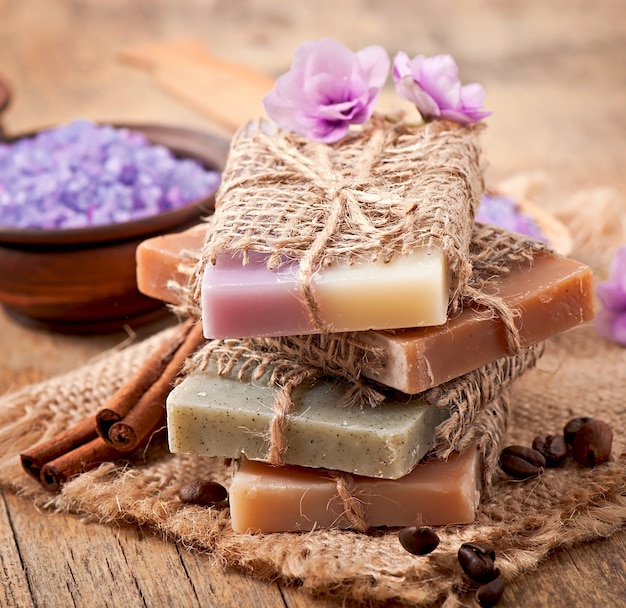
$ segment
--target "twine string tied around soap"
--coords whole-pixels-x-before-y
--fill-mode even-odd
[[[293,392],[302,385],[325,376],[339,377],[346,382],[347,390],[339,406],[350,407],[355,405],[377,407],[384,399],[384,395],[374,386],[362,380],[356,361],[367,355],[373,362],[378,351],[373,347],[369,349],[362,348],[345,336],[327,335],[311,335],[287,339],[275,338],[260,338],[217,340],[208,341],[187,363],[183,371],[184,375],[207,368],[212,358],[216,360],[217,372],[220,376],[232,376],[243,382],[250,380],[257,382],[264,378],[267,385],[276,388],[273,404],[273,413],[268,430],[268,461],[275,465],[284,464],[284,454],[288,448],[285,436],[285,431],[289,416],[293,410]]]
[[[364,235],[375,234],[376,230],[371,221],[361,210],[361,194],[368,189],[369,176],[375,163],[380,157],[389,142],[385,131],[380,129],[372,132],[372,136],[365,140],[360,161],[354,168],[355,173],[348,180],[337,169],[331,155],[333,148],[329,146],[316,146],[315,151],[317,171],[311,175],[314,186],[322,192],[326,192],[329,208],[326,220],[321,230],[316,233],[311,243],[299,261],[299,291],[313,327],[322,334],[332,330],[324,320],[320,313],[318,303],[311,286],[314,273],[323,266],[325,254],[330,239],[340,231],[341,221],[350,221],[358,226]]]
[[[352,475],[346,473],[335,471],[330,472],[331,479],[335,482],[337,495],[341,501],[343,509],[342,515],[347,519],[352,529],[358,532],[364,532],[368,530],[369,526],[366,521],[365,516],[365,507],[363,502],[358,493],[356,484]]]
[[[379,369],[384,364],[382,349],[363,343],[359,331],[333,334],[315,334],[303,336],[269,337],[210,341],[191,360],[186,372],[206,368],[211,357],[217,357],[218,373],[224,376],[234,375],[243,382],[248,374],[254,382],[267,375],[267,385],[277,387],[268,434],[268,459],[274,464],[282,464],[288,447],[285,438],[286,421],[293,410],[293,393],[300,386],[325,376],[337,378],[346,383],[347,389],[340,405],[377,407],[385,400],[385,394],[382,388],[363,378],[360,373],[365,360],[371,369]],[[502,387],[502,379],[516,377],[534,364],[543,351],[541,346],[523,349],[514,313],[502,298],[486,289],[493,280],[509,272],[514,264],[532,261],[534,255],[547,249],[541,243],[523,236],[499,230],[492,226],[476,224],[473,232],[470,253],[473,264],[473,274],[464,291],[464,306],[483,306],[486,314],[496,314],[504,324],[510,358],[504,358],[426,392],[421,396],[440,407],[448,406],[452,408],[454,423],[444,426],[447,430],[439,439],[446,440],[445,433],[453,433],[447,440],[453,447],[459,434],[453,431],[472,421],[485,400],[475,395],[488,395],[490,402]]]
[[[191,359],[188,370],[206,369],[211,359],[216,361],[218,374],[225,376],[234,376],[240,381],[258,381],[265,377],[267,385],[276,387],[272,414],[267,433],[268,444],[267,459],[273,465],[285,464],[285,455],[288,449],[285,433],[289,419],[294,409],[293,394],[300,387],[326,375],[323,369],[312,365],[293,355],[296,345],[273,339],[268,341],[275,349],[286,343],[289,352],[263,350],[262,340],[249,339],[245,340],[212,340]],[[436,428],[436,448],[440,455],[447,455],[458,448],[466,430],[480,413],[485,404],[496,400],[499,395],[510,387],[514,380],[533,367],[544,352],[544,343],[522,349],[518,354],[498,359],[462,376],[422,392],[420,397],[430,406],[450,409],[450,416]],[[343,400],[350,399],[352,404],[376,406],[386,397],[377,388],[361,377],[351,383],[346,383],[347,389]],[[498,457],[496,451],[485,450],[485,467],[491,471],[491,462]],[[306,336],[306,343],[317,343],[315,339]],[[340,336],[334,336],[333,341],[340,340]]]

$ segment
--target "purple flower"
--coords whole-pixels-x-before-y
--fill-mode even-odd
[[[597,285],[597,294],[602,306],[595,318],[595,327],[601,335],[626,347],[626,246],[622,246],[617,250],[609,267],[609,279]]]
[[[490,115],[490,111],[481,110],[484,100],[484,92],[482,86],[474,83],[462,86],[458,78],[458,68],[453,58],[449,55],[439,55],[431,57],[419,55],[411,60],[405,52],[398,52],[393,63],[393,76],[398,95],[416,105],[424,120],[445,119],[463,124],[475,122]]]
[[[481,223],[489,223],[508,230],[529,236],[546,243],[547,239],[539,226],[531,216],[521,211],[517,202],[507,197],[499,195],[484,194],[482,197],[476,213],[475,221]]]
[[[313,140],[330,143],[340,140],[348,131],[350,124],[361,124],[369,119],[380,90],[386,81],[390,67],[390,59],[381,46],[369,46],[355,53],[331,38],[325,38],[318,41],[305,42],[296,49],[290,71],[279,77],[273,90],[263,100],[268,115],[281,128],[301,134]]]

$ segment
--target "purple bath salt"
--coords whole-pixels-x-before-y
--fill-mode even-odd
[[[531,216],[520,211],[518,204],[513,200],[507,197],[496,195],[489,195],[485,194],[482,198],[477,211],[475,221],[482,223],[489,223],[505,229],[532,237],[543,242],[548,242],[540,228]]]
[[[176,158],[168,148],[152,143],[141,133],[111,126],[101,126],[86,120],[77,120],[65,125],[43,131],[32,137],[20,139],[13,143],[0,143],[0,227],[45,229],[72,228],[112,224],[136,220],[179,208],[212,195],[216,191],[221,177],[218,171],[208,170],[194,160]]]

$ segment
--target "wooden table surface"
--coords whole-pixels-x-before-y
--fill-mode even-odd
[[[0,0],[0,72],[11,82],[13,102],[0,121],[7,133],[15,133],[80,117],[116,121],[161,122],[225,133],[224,127],[157,86],[147,73],[119,62],[119,51],[140,43],[178,39],[197,39],[219,56],[256,67],[275,77],[288,67],[294,47],[303,40],[333,35],[355,50],[369,44],[383,44],[390,53],[451,53],[458,61],[463,81],[477,80],[486,87],[488,108],[495,110],[484,142],[490,162],[488,177],[495,180],[520,172],[543,171],[564,192],[607,186],[626,196],[626,71],[626,4],[621,0],[547,0],[538,4],[517,0],[476,0],[464,3],[449,0],[373,2],[362,0],[319,0],[315,2],[271,0],[132,0]],[[292,608],[327,606],[286,585],[264,583],[219,571],[204,556],[144,535],[141,530],[82,524],[77,518],[37,512],[30,503],[3,491],[0,512],[0,605],[9,607],[106,606],[288,606]],[[535,572],[509,584],[500,606],[626,606],[626,532],[611,539],[559,552]],[[0,311],[0,394],[66,371],[124,340],[125,334],[85,337],[56,335],[20,326]],[[162,324],[142,328],[142,336],[158,330]]]

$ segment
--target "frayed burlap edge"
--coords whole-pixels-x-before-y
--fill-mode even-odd
[[[196,368],[206,367],[206,360],[212,355],[218,355],[222,373],[227,375],[240,359],[245,359],[244,371],[252,367],[259,367],[258,375],[262,376],[267,365],[272,364],[276,370],[272,377],[299,374],[302,380],[324,374],[343,379],[354,387],[351,397],[354,404],[359,401],[374,406],[381,404],[385,397],[370,384],[362,383],[362,373],[371,378],[378,378],[385,359],[382,349],[369,343],[368,331],[279,337],[261,337],[210,341],[188,364],[186,371],[191,372]],[[490,286],[520,266],[532,263],[534,256],[549,250],[543,243],[493,226],[476,224],[473,228],[469,251],[472,265],[472,273],[462,294],[461,301],[464,307],[483,306],[486,314],[492,314],[500,319],[505,329],[509,356],[521,352],[518,327],[518,313],[510,309]],[[190,280],[185,286],[174,282],[169,286],[182,303],[174,307],[179,316],[196,316],[200,314],[199,302],[193,299],[193,285],[201,268],[196,258],[188,251],[179,267],[180,274]]]
[[[544,351],[544,343],[523,349],[518,355],[503,357],[445,383],[422,392],[419,396],[429,405],[448,410],[451,416],[436,428],[434,451],[439,458],[446,458],[454,451],[459,451],[480,440],[483,463],[483,477],[486,491],[490,488],[492,475],[496,466],[502,438],[506,430],[509,416],[507,400],[498,401],[499,397],[509,389],[515,380],[534,367]],[[324,369],[292,355],[300,352],[297,343],[283,341],[279,345],[293,345],[294,349],[261,350],[256,341],[242,340],[214,340],[209,342],[190,358],[186,367],[186,373],[204,372],[213,362],[219,376],[232,377],[244,382],[262,383],[275,388],[274,413],[267,432],[268,446],[265,457],[271,464],[278,465],[288,462],[288,444],[284,436],[284,430],[293,408],[292,394],[299,385],[323,379]],[[339,407],[356,407],[379,406],[390,391],[380,386],[374,386],[358,376],[348,390]],[[359,400],[355,403],[355,393],[359,395],[377,394],[381,398],[375,403]],[[490,413],[475,427],[474,420],[486,407]],[[492,402],[499,405],[489,407]]]

